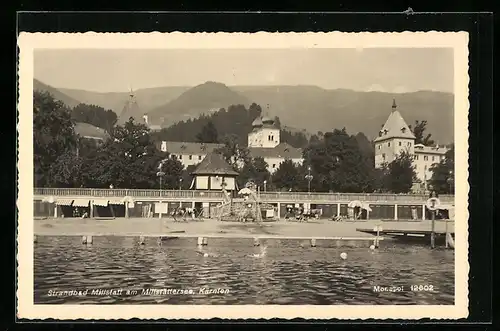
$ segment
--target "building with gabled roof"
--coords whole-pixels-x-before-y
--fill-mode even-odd
[[[210,152],[201,162],[191,174],[193,175],[194,179],[191,187],[200,190],[221,190],[223,186],[227,191],[237,190],[236,181],[238,174],[226,161],[220,153],[214,152]]]
[[[392,163],[402,152],[406,152],[412,155],[417,177],[423,186],[418,185],[414,186],[421,190],[426,190],[428,181],[432,178],[432,166],[444,159],[448,148],[439,145],[433,146],[425,146],[421,144],[415,144],[415,136],[407,124],[398,110],[395,100],[393,99],[392,110],[387,120],[378,133],[378,137],[374,140],[375,146],[375,167],[380,168],[385,164]]]
[[[199,164],[207,155],[224,146],[223,144],[206,143],[184,142],[163,141],[159,141],[157,144],[157,148],[164,152],[168,152],[172,158],[176,158],[186,167]]]

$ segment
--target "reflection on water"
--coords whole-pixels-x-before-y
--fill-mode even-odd
[[[247,256],[258,252],[259,248],[253,247],[252,240],[242,239],[210,239],[204,251],[213,253],[216,257],[205,257],[196,252],[196,238],[177,239],[165,241],[159,246],[155,238],[148,238],[145,245],[137,245],[137,238],[127,237],[96,237],[92,246],[81,245],[79,237],[39,237],[34,254],[34,303],[137,304],[141,303],[188,304],[417,304],[454,304],[454,254],[452,250],[437,249],[431,250],[424,246],[398,245],[385,241],[380,249],[371,251],[367,248],[344,248],[328,247],[328,243],[318,241],[318,248],[300,248],[300,241],[284,240],[270,240],[265,243],[268,247],[266,257],[254,258]],[[377,286],[403,286],[403,292],[377,292],[373,289]],[[434,291],[411,292],[410,285],[432,285]],[[57,291],[74,291],[82,291],[79,295],[73,294],[55,295]],[[143,289],[160,289],[157,293],[142,294]],[[114,294],[103,292],[92,294],[92,290],[115,290]],[[167,289],[193,292],[185,294],[166,292]],[[346,252],[348,256],[346,260],[339,259],[340,252]],[[206,293],[207,289],[222,293]]]

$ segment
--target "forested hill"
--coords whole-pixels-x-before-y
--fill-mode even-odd
[[[248,134],[252,129],[252,123],[255,118],[261,115],[262,109],[260,106],[254,103],[247,108],[243,105],[234,105],[230,106],[226,109],[223,108],[216,112],[209,115],[202,115],[197,118],[178,122],[154,134],[156,140],[191,142],[197,142],[197,136],[210,121],[214,124],[220,141],[225,136],[237,136],[239,144],[246,146]],[[281,129],[281,141],[286,142],[295,147],[305,147],[308,141],[307,136],[303,132]],[[275,117],[277,125],[280,126],[279,118]]]

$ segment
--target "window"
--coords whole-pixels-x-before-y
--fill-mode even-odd
[[[176,158],[175,154],[171,154],[171,158],[174,159]]]
[[[407,145],[410,146],[411,146],[411,142],[408,142]]]
[[[378,149],[380,150],[381,149],[381,145],[378,145]]]
[[[432,157],[432,161],[435,161],[435,157],[433,155]]]
[[[416,160],[418,160],[418,155],[415,155],[414,158]]]
[[[202,158],[202,156],[200,154],[198,157],[198,160],[201,160]]]
[[[182,154],[179,155],[179,160],[182,160]]]
[[[390,142],[388,142],[388,147],[390,147]]]
[[[189,160],[192,160],[192,155],[189,155]]]
[[[424,161],[428,161],[428,156],[424,156]]]
[[[275,168],[276,166],[276,164],[274,164],[273,163],[272,168]]]
[[[382,155],[382,156],[384,160],[386,156],[384,152]]]
[[[402,146],[402,142],[399,142],[399,146]]]

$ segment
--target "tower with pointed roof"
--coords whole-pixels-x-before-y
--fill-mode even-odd
[[[123,109],[119,117],[118,122],[120,125],[125,123],[130,119],[128,118],[133,117],[136,121],[140,121],[143,120],[147,123],[147,118],[139,118],[141,112],[134,93],[132,89],[130,89],[129,96],[128,100],[126,101]]]
[[[380,168],[383,164],[392,162],[400,153],[405,151],[413,155],[414,151],[415,136],[397,109],[396,101],[393,98],[392,110],[387,120],[378,133],[378,137],[374,140],[375,146],[375,167]]]
[[[275,122],[268,114],[268,109],[264,115],[255,119],[252,124],[252,131],[248,135],[248,148],[274,148],[280,144],[280,129],[276,127]]]

